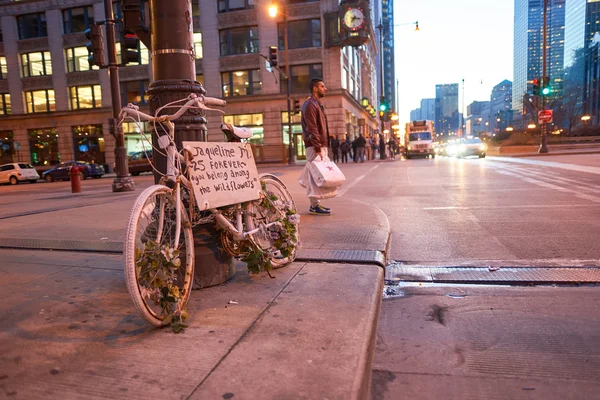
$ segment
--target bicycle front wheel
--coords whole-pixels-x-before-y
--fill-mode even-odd
[[[248,204],[248,211],[246,215],[246,224],[249,230],[260,228],[258,232],[252,235],[254,242],[271,255],[270,261],[273,268],[280,268],[294,261],[299,240],[299,217],[291,194],[283,183],[276,176],[269,174],[261,174],[260,179],[262,187],[261,198]]]
[[[191,225],[186,211],[182,203],[178,204],[181,224],[178,236],[176,199],[172,190],[162,185],[153,185],[142,192],[135,202],[128,221],[125,246],[125,278],[128,290],[138,312],[146,321],[155,326],[167,325],[174,317],[182,316],[191,293],[194,275],[194,246]]]

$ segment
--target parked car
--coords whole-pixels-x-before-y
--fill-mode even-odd
[[[153,170],[151,163],[152,161],[152,151],[148,151],[146,152],[143,151],[130,154],[128,158],[128,163],[129,171],[131,175],[136,176],[143,172],[152,172]]]
[[[47,182],[51,182],[57,180],[69,180],[70,178],[69,173],[72,166],[79,166],[83,167],[83,171],[81,173],[81,179],[86,179],[90,177],[95,178],[99,178],[104,175],[105,171],[103,166],[98,164],[79,161],[73,161],[69,162],[61,163],[42,173],[42,178]]]
[[[0,183],[9,183],[15,185],[23,181],[28,181],[31,183],[35,183],[40,177],[38,173],[34,167],[29,164],[23,163],[10,163],[6,164],[0,165]]]

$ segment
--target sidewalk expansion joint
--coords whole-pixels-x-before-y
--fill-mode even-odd
[[[84,240],[67,240],[47,239],[25,238],[0,238],[0,248],[15,249],[42,250],[68,251],[79,252],[110,253],[123,254],[123,242],[115,241],[104,241],[96,240],[92,241]]]
[[[0,248],[12,249],[43,250],[80,252],[123,254],[123,242],[118,241],[98,240],[71,240],[49,239],[23,238],[0,238]],[[381,267],[385,267],[385,257],[383,252],[376,250],[350,250],[342,249],[338,250],[318,249],[299,249],[297,256],[295,261],[314,262],[328,262],[358,264],[373,264]]]
[[[385,268],[385,257],[382,251],[376,250],[357,250],[339,249],[335,250],[327,249],[305,249],[303,248],[298,250],[296,261],[313,262],[347,263],[356,264],[373,264]]]

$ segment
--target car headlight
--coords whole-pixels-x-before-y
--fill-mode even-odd
[[[412,147],[410,146],[407,147],[408,150],[412,150]]]
[[[479,150],[484,151],[486,150],[486,146],[485,144],[481,144],[479,147]]]

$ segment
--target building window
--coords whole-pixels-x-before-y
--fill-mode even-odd
[[[0,58],[0,79],[7,79],[7,68],[6,57],[2,56]]]
[[[149,80],[141,80],[137,81],[129,81],[122,83],[125,92],[126,98],[126,103],[143,104],[148,103],[148,96],[146,92],[149,84]]]
[[[93,13],[93,6],[88,6],[86,7],[80,7],[63,10],[63,15],[64,33],[66,34],[78,32],[82,32],[89,28],[94,22]]]
[[[124,134],[125,145],[128,156],[129,155],[143,151],[148,152],[152,150],[151,140],[153,131],[148,121],[142,121],[138,123],[132,122],[123,122],[122,126]]]
[[[50,53],[48,50],[44,52],[38,52],[22,54],[21,53],[22,74],[23,78],[36,76],[52,75],[52,69]]]
[[[249,9],[253,9],[255,1],[253,0],[218,0],[218,11],[219,13],[238,10]]]
[[[314,78],[322,78],[322,64],[312,64],[310,65],[298,65],[290,66],[291,84],[291,92],[298,94],[310,94],[309,86],[310,80]],[[285,80],[282,80],[281,85],[281,90],[285,91]]]
[[[17,151],[14,147],[14,136],[12,131],[0,131],[0,164],[10,163],[14,161],[13,157]]]
[[[258,27],[242,27],[240,28],[233,28],[219,31],[220,39],[220,55],[225,56],[243,54],[258,53],[259,49],[258,36]]]
[[[250,70],[226,72],[222,73],[223,91],[223,97],[259,94],[261,93],[262,82],[260,80],[260,69],[255,70]]]
[[[73,126],[72,128],[75,160],[102,164],[106,163],[104,150],[105,145],[103,136],[102,125],[86,125],[82,126]]]
[[[202,59],[203,57],[202,38],[202,34],[198,32],[194,32],[196,33],[193,33],[193,41],[195,57],[197,59]]]
[[[60,163],[60,157],[58,149],[58,134],[55,128],[46,128],[44,129],[40,129],[28,130],[30,148],[31,158],[31,164],[35,166],[55,165]]]
[[[204,79],[203,74],[197,74],[196,77],[196,81],[200,83],[203,87],[204,85]]]
[[[27,113],[34,113],[55,111],[55,94],[53,89],[45,89],[41,90],[25,92],[25,97],[27,109]]]
[[[90,66],[88,59],[90,54],[86,47],[77,47],[65,49],[66,60],[67,66],[67,72],[73,72],[93,70],[97,70],[100,68],[96,65]]]
[[[45,13],[37,13],[22,15],[17,17],[17,21],[19,33],[19,39],[25,39],[41,37],[47,37],[47,31],[46,18]]]
[[[236,126],[241,126],[249,128],[253,134],[248,140],[249,143],[254,144],[263,144],[264,137],[263,118],[263,113],[257,113],[255,114],[225,115],[223,118],[224,122],[232,124]]]
[[[6,93],[2,93],[1,95],[0,93],[0,115],[5,115],[12,114],[11,101],[11,99],[10,94]]]
[[[288,115],[287,111],[281,112],[282,130],[281,129],[282,135],[282,140],[285,145],[289,145],[289,133],[288,135],[289,127]],[[294,137],[302,134],[301,117],[301,113],[292,113],[292,117],[291,121],[292,125],[292,133]],[[298,145],[298,141],[296,141],[297,146]]]
[[[321,47],[321,19],[310,19],[311,20],[288,21],[288,48],[293,49],[313,47]],[[284,24],[280,23],[278,26],[278,45],[280,50],[284,50]]]
[[[94,85],[92,86],[83,86],[69,87],[70,100],[71,110],[94,108],[98,108],[102,107],[101,102],[102,94],[100,85]]]

